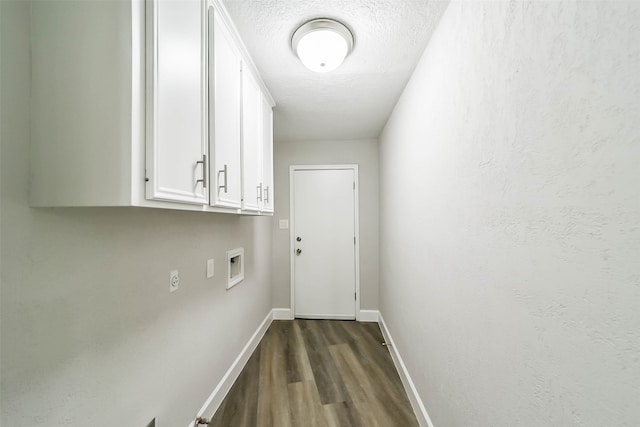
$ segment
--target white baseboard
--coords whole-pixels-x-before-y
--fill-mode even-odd
[[[378,322],[379,316],[379,311],[377,310],[360,310],[359,315],[358,321],[363,322]]]
[[[273,308],[273,320],[293,320],[295,316],[290,308]],[[379,312],[376,310],[360,310],[357,320],[363,322],[378,322],[378,316]],[[310,316],[302,316],[303,318],[316,319],[347,319],[345,320],[353,319],[353,317],[345,316],[317,315]]]
[[[260,342],[268,328],[271,324],[274,317],[274,309],[267,314],[267,315],[220,381],[198,413],[197,416],[207,417],[211,418],[215,413],[228,393],[252,354]],[[188,427],[196,427],[192,421]]]
[[[295,318],[301,319],[318,320],[349,320],[353,321],[355,319],[353,315],[341,315],[319,314],[296,314]]]
[[[292,310],[289,308],[275,308],[272,310],[273,316],[273,320],[293,320],[294,318]]]
[[[434,427],[432,422],[412,380],[396,347],[389,331],[384,321],[382,314],[378,312],[379,318],[379,323],[382,333],[390,351],[393,360],[411,404],[415,414],[421,427]]]

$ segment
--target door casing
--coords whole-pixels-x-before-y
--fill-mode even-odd
[[[289,228],[290,246],[290,278],[291,314],[295,317],[295,256],[294,252],[295,244],[295,238],[294,234],[295,226],[295,195],[294,193],[295,171],[312,170],[352,170],[353,172],[355,186],[354,193],[354,223],[355,243],[354,247],[355,253],[354,261],[355,281],[355,290],[356,294],[355,303],[355,313],[356,321],[361,321],[360,304],[361,297],[360,292],[360,283],[359,248],[360,239],[359,230],[359,177],[357,164],[337,164],[333,165],[290,165],[290,224]]]

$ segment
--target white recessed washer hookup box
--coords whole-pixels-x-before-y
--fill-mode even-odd
[[[238,248],[228,251],[227,252],[227,289],[229,289],[243,280],[244,276],[244,248]]]

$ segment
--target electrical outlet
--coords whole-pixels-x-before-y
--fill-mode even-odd
[[[212,278],[214,275],[214,259],[209,259],[207,260],[206,271],[206,275],[207,279]]]
[[[179,274],[178,270],[174,270],[170,272],[170,284],[169,288],[170,292],[172,292],[176,291],[179,287],[180,281]]]

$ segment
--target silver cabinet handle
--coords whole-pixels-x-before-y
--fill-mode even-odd
[[[259,201],[263,201],[262,192],[262,183],[256,187],[257,189],[257,200]]]
[[[266,186],[264,190],[264,192],[265,196],[264,196],[266,204],[267,203],[269,203],[269,186]]]
[[[223,189],[226,194],[228,192],[227,183],[227,179],[228,179],[227,175],[228,169],[227,170],[227,165],[225,164],[223,169],[219,171],[218,172],[218,176],[219,178],[220,174],[224,174],[224,185],[220,185],[218,186],[218,190]]]
[[[202,164],[202,179],[200,179],[196,180],[196,186],[198,182],[202,182],[203,186],[203,188],[207,188],[207,184],[206,177],[207,176],[206,171],[207,165],[206,158],[206,154],[203,154],[202,159],[201,161],[197,161],[196,164]]]

